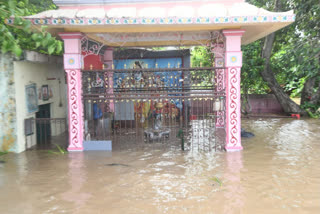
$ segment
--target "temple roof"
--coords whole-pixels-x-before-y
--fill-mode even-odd
[[[54,3],[59,6],[72,5],[100,5],[104,4],[121,3],[127,3],[125,4],[132,3],[145,3],[164,2],[166,3],[171,1],[172,3],[172,0],[53,0]],[[173,0],[176,2],[189,2],[196,1],[198,0]],[[216,0],[210,0],[213,1],[218,1]],[[242,0],[241,0],[239,1],[244,1]],[[207,0],[203,0],[205,1]],[[227,1],[229,0],[225,0]]]
[[[60,32],[68,31],[73,32],[83,32],[93,39],[97,40],[111,46],[119,46],[119,42],[124,46],[132,46],[181,45],[181,40],[173,39],[172,33],[178,33],[182,39],[185,33],[190,38],[194,38],[193,33],[201,33],[203,41],[210,38],[210,32],[226,29],[243,29],[246,31],[242,39],[242,44],[247,44],[257,40],[292,23],[295,19],[294,11],[282,12],[271,12],[247,3],[242,0],[178,0],[174,1],[162,0],[151,1],[131,0],[95,0],[91,1],[79,0],[55,0],[54,2],[61,7],[57,10],[50,10],[35,15],[24,17],[31,20],[34,26],[44,25],[48,25],[48,31],[54,34]],[[160,43],[150,40],[150,35],[157,35],[153,33],[158,33],[170,40],[168,43]],[[132,42],[121,43],[121,34],[124,38],[131,38]],[[198,41],[189,41],[182,45],[194,45],[199,44]],[[144,42],[143,35],[148,35],[150,41]],[[109,42],[112,37],[114,42]],[[8,20],[9,23],[14,20]],[[165,36],[168,34],[172,36]]]

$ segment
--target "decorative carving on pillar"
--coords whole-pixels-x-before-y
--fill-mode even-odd
[[[239,143],[240,135],[240,121],[238,121],[238,120],[241,115],[239,115],[240,113],[240,102],[239,104],[240,96],[240,90],[239,92],[240,84],[240,69],[234,68],[230,68],[228,71],[230,76],[228,84],[229,85],[227,95],[227,99],[229,99],[229,106],[227,106],[228,110],[227,111],[230,116],[230,118],[228,122],[228,126],[229,128],[227,131],[227,135],[229,135],[229,139],[228,142],[232,144],[233,147],[237,147]]]
[[[214,55],[215,63],[215,67],[218,67],[215,71],[216,85],[216,92],[224,92],[225,90],[225,70],[221,67],[224,67],[225,55],[225,38],[221,32],[217,36],[215,41],[216,42],[211,44],[211,51]],[[216,112],[217,117],[216,122],[216,127],[219,128],[225,128],[225,119],[224,117],[225,113],[225,109]],[[217,69],[220,67],[222,69]]]
[[[225,70],[223,69],[217,69],[215,70],[216,84],[216,92],[224,92],[225,90]],[[225,120],[224,115],[225,109],[222,110],[216,112],[217,117],[216,124],[217,129],[218,128],[224,128],[225,126]],[[225,106],[224,104],[223,106]]]
[[[67,76],[68,84],[68,102],[69,124],[69,144],[68,151],[82,151],[83,149],[82,143],[83,139],[83,125],[82,121],[83,116],[82,107],[82,100],[81,93],[82,87],[81,80],[81,73],[80,69],[82,61],[80,54],[64,54],[64,65]]]
[[[225,74],[224,69],[218,69],[217,67],[216,72],[216,84],[217,82],[216,88],[217,92],[220,92],[225,90],[225,82],[224,84],[225,78]]]
[[[219,128],[224,128],[225,126],[224,111],[217,111],[216,116],[217,114],[216,127]]]
[[[243,149],[241,145],[241,113],[240,109],[241,105],[240,98],[241,98],[240,91],[240,76],[242,64],[241,39],[242,36],[245,31],[243,30],[224,30],[223,33],[226,38],[226,51],[225,55],[226,79],[225,84],[226,82],[226,144],[225,149],[228,151],[238,151]]]
[[[83,115],[82,116],[81,94],[81,74],[80,70],[74,69],[69,69],[71,70],[66,70],[68,82],[68,93],[69,103],[68,107],[69,115],[69,146],[68,150],[83,150],[82,145],[83,129],[81,119]]]
[[[83,151],[83,118],[82,95],[81,91],[82,89],[81,68],[83,63],[83,59],[81,55],[81,38],[83,38],[83,34],[78,32],[64,32],[58,34],[64,41],[64,48],[65,52],[64,57],[64,68],[66,72],[67,76],[68,90],[68,105],[69,139],[69,144],[68,151]]]

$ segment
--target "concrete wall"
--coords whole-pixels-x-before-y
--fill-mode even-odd
[[[17,126],[16,121],[16,111],[15,88],[14,79],[13,60],[13,56],[8,54],[0,54],[0,151],[18,151],[16,142],[17,140],[16,130]]]
[[[249,102],[252,108],[250,113],[282,113],[284,112],[283,109],[276,98],[275,95],[271,94],[252,94],[250,95],[249,96]]]
[[[52,92],[53,96],[47,100],[38,99],[38,105],[50,104],[50,111],[51,118],[67,118],[66,109],[66,92],[65,75],[63,67],[62,60],[52,60],[53,57],[49,57],[45,55],[33,52],[26,56],[26,60],[22,61],[14,61],[14,72],[16,100],[17,130],[17,150],[14,152],[20,152],[36,144],[36,128],[33,135],[26,137],[24,133],[24,120],[28,118],[36,118],[36,113],[28,113],[27,108],[26,99],[25,86],[30,84],[35,83],[37,87],[38,97],[39,99],[39,92],[41,92],[42,85],[48,85]],[[52,124],[51,129],[53,136],[61,134],[61,130],[54,130],[55,126]],[[27,60],[33,60],[31,61],[25,61]],[[60,87],[59,84],[59,79],[60,81]]]
[[[37,92],[41,91],[42,85],[48,85],[52,92],[52,97],[47,100],[37,99],[39,105],[50,104],[51,118],[67,118],[66,93],[65,73],[63,67],[63,62],[62,57],[55,57],[28,51],[24,53],[22,59],[17,60],[12,55],[6,54],[0,54],[0,128],[0,151],[9,151],[18,153],[24,151],[26,147],[30,147],[36,144],[36,129],[34,124],[34,134],[26,137],[24,131],[24,120],[28,118],[36,118],[36,112],[28,113],[27,108],[26,93],[25,89],[27,85],[36,84]],[[51,131],[53,136],[61,134],[64,127],[57,129],[52,124]]]

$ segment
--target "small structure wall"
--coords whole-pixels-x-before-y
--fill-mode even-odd
[[[15,86],[14,81],[14,75],[13,56],[9,54],[0,54],[0,114],[0,151],[16,151],[18,150],[16,142],[17,141],[16,128],[17,130],[16,111]]]
[[[51,118],[67,118],[66,90],[65,73],[64,73],[62,57],[55,57],[28,51],[29,52],[25,52],[23,60],[18,60],[14,61],[12,57],[1,58],[1,62],[4,61],[7,68],[6,72],[0,72],[0,76],[1,86],[5,86],[0,89],[0,100],[6,100],[5,104],[0,103],[0,110],[1,118],[0,125],[7,128],[0,129],[1,142],[0,143],[0,151],[1,149],[1,145],[7,144],[11,144],[9,151],[19,153],[36,144],[36,130],[35,123],[33,127],[34,134],[26,137],[24,131],[24,120],[28,118],[36,118],[36,112],[28,113],[27,107],[26,86],[32,84],[36,84],[37,98],[38,105],[50,104],[50,111]],[[49,90],[48,93],[53,95],[47,100],[43,100],[42,97],[39,97],[39,93],[43,85],[48,85]],[[53,136],[61,134],[52,125],[51,134]],[[9,149],[3,148],[1,150],[7,150]],[[4,67],[2,62],[1,67]]]
[[[249,101],[251,108],[251,112],[249,113],[283,113],[284,111],[280,104],[276,98],[275,95],[271,94],[250,94],[249,97]]]

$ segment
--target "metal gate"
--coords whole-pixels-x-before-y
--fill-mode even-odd
[[[29,118],[24,120],[24,129],[25,135],[26,149],[31,147],[36,146],[35,148],[40,149],[44,149],[53,148],[57,144],[63,147],[67,147],[68,141],[67,121],[66,118]]]
[[[217,138],[217,129],[216,124],[219,117],[225,118],[225,90],[217,90],[216,76],[214,67],[206,68],[177,68],[143,69],[103,70],[96,70],[82,71],[85,130],[84,136],[86,141],[99,140],[112,140],[113,146],[128,144],[137,146],[155,144],[186,149],[214,150],[222,148],[224,144],[223,140]]]

